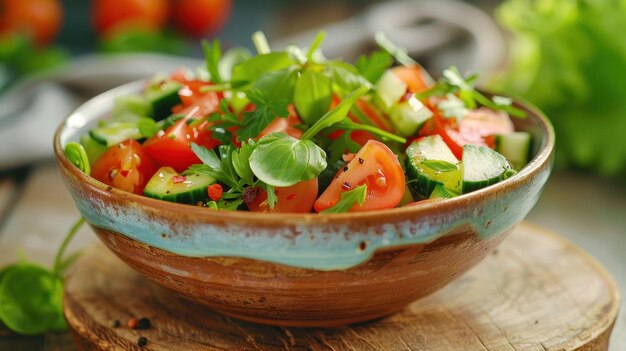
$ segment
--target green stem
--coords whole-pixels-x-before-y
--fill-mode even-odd
[[[405,50],[398,47],[392,42],[381,32],[377,32],[375,36],[375,40],[377,44],[391,55],[401,64],[405,66],[418,66],[425,81],[426,85],[432,85],[435,81],[421,65],[416,61],[409,56]]]
[[[75,235],[81,227],[85,221],[83,217],[76,221],[64,239],[61,245],[58,250],[54,261],[53,272],[54,275],[60,275],[60,271],[62,266],[64,254],[70,242]]]
[[[259,55],[266,54],[270,53],[271,51],[267,39],[262,31],[256,31],[252,36],[252,40],[255,47]]]
[[[342,125],[341,128],[345,130],[360,130],[367,131],[375,135],[394,141],[404,144],[407,140],[404,138],[376,127],[352,122],[348,125]]]

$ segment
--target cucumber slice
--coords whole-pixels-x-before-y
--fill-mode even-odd
[[[496,183],[504,179],[510,174],[511,166],[505,157],[497,152],[487,147],[468,144],[463,147],[463,155],[462,159],[463,167],[463,193],[467,193]]]
[[[83,134],[80,139],[80,144],[82,145],[86,152],[90,165],[93,165],[108,149],[108,147],[100,143],[95,140],[88,134]]]
[[[114,105],[111,117],[113,120],[120,121],[135,121],[143,117],[149,116],[151,111],[150,105],[144,97],[139,95],[123,95],[115,98]]]
[[[150,197],[167,201],[180,203],[195,204],[206,201],[208,198],[207,189],[209,185],[213,184],[216,180],[208,175],[194,174],[182,176],[170,167],[161,167],[150,180],[144,189],[144,195]]]
[[[399,101],[402,96],[407,92],[407,85],[390,70],[387,70],[377,83],[376,87],[375,100],[379,107],[386,111],[387,111]]]
[[[409,137],[414,135],[424,123],[434,115],[431,110],[424,106],[420,100],[412,96],[410,99],[396,104],[390,109],[389,114],[390,119],[397,134],[404,137]]]
[[[172,114],[172,108],[176,105],[181,103],[181,100],[178,94],[179,90],[184,86],[182,84],[168,80],[157,80],[149,85],[144,92],[144,96],[151,109],[151,116],[157,121],[164,119]]]
[[[455,192],[445,188],[442,184],[437,184],[429,197],[429,199],[448,199],[459,195],[459,194]]]
[[[132,139],[138,140],[143,138],[143,137],[138,128],[136,122],[119,122],[115,121],[104,124],[97,128],[92,129],[88,132],[92,138],[99,143],[108,147],[116,145],[125,140]]]
[[[423,138],[411,144],[406,150],[407,160],[407,174],[410,179],[415,181],[410,183],[411,189],[416,197],[420,196],[428,199],[435,187],[439,184],[455,192],[460,192],[462,189],[462,168],[457,159],[443,140],[440,135],[434,135]],[[456,169],[444,172],[436,170],[423,163],[428,160],[444,161],[455,165]]]
[[[512,133],[495,135],[495,150],[504,156],[508,160],[514,170],[520,171],[529,161],[532,141],[532,136],[526,132],[514,132]]]

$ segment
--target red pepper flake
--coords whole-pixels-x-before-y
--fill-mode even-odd
[[[350,183],[346,181],[346,183],[345,181],[342,185],[342,188],[345,190],[350,190],[352,187]]]
[[[135,329],[138,323],[138,322],[137,318],[130,318],[127,322],[127,326],[132,329]]]
[[[297,195],[294,193],[292,195],[291,193],[288,197],[287,195],[287,200],[291,200],[295,199]]]
[[[363,164],[364,163],[364,159],[359,157],[358,160],[359,164]]]
[[[216,183],[211,185],[210,185],[207,190],[208,196],[214,201],[218,201],[222,198],[223,194],[223,188],[220,184]]]
[[[342,158],[345,162],[350,162],[353,158],[354,160],[355,154],[351,153],[346,153],[348,154],[344,154],[343,153]]]
[[[172,180],[174,184],[177,184],[185,182],[187,179],[187,177],[185,176],[179,175],[175,175],[177,176],[173,176]]]
[[[123,177],[127,177],[130,172],[130,170],[122,169],[124,170],[120,170],[119,174],[123,176]]]

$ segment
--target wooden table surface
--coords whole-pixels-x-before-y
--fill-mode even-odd
[[[561,234],[577,244],[599,260],[612,273],[622,292],[626,291],[626,185],[612,183],[589,176],[572,173],[554,174],[538,204],[529,216],[528,220]],[[15,260],[18,247],[22,249],[28,258],[44,264],[49,264],[62,237],[79,215],[61,180],[55,165],[49,162],[30,169],[3,175],[0,179],[0,266]],[[0,350],[18,350],[18,345],[24,350],[65,350],[69,339],[68,334],[50,334],[38,337],[3,336],[0,329]],[[626,350],[626,309],[622,308],[614,329],[609,350],[614,351]],[[78,249],[96,241],[95,236],[84,226],[69,249]]]

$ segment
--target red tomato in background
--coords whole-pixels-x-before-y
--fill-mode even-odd
[[[204,121],[198,124],[191,125],[187,125],[188,118],[182,118],[173,125],[164,131],[161,131],[149,139],[144,144],[144,150],[149,155],[161,166],[168,166],[173,168],[179,173],[185,171],[193,164],[197,164],[202,163],[192,150],[191,145],[192,142],[205,147],[211,149],[219,145],[219,142],[211,137],[212,132],[208,130],[209,122]]]
[[[351,190],[363,184],[367,184],[367,193],[365,201],[361,207],[357,204],[350,210],[351,212],[393,208],[399,204],[405,192],[405,178],[403,170],[395,154],[384,144],[374,140],[369,140],[347,165],[347,169],[340,170],[329,186],[315,202],[314,207],[317,213],[333,206],[339,201],[343,192]]]
[[[127,140],[109,149],[93,164],[91,175],[96,179],[104,183],[113,187],[138,194],[143,194],[143,190],[146,184],[158,169],[157,165],[154,162],[144,151],[141,145],[136,140]]]
[[[56,0],[0,0],[0,33],[24,34],[32,37],[33,41],[38,45],[43,46],[52,42],[58,33],[62,23],[63,11],[60,1]]]
[[[110,34],[115,30],[124,27],[132,27],[153,30],[157,30],[163,27],[167,23],[169,8],[169,2],[166,0],[93,0],[91,11],[92,20],[94,27],[99,34],[104,35]]]
[[[289,187],[279,188],[275,188],[276,193],[278,200],[274,208],[270,209],[267,203],[267,193],[258,187],[254,190],[258,192],[256,196],[246,202],[246,204],[250,211],[257,212],[290,213],[309,213],[312,209],[318,193],[318,178],[301,182]]]
[[[231,11],[232,4],[231,0],[174,0],[172,4],[173,5],[172,14],[173,19],[179,29],[190,36],[202,37],[214,34],[220,30],[224,26],[227,21]]]

